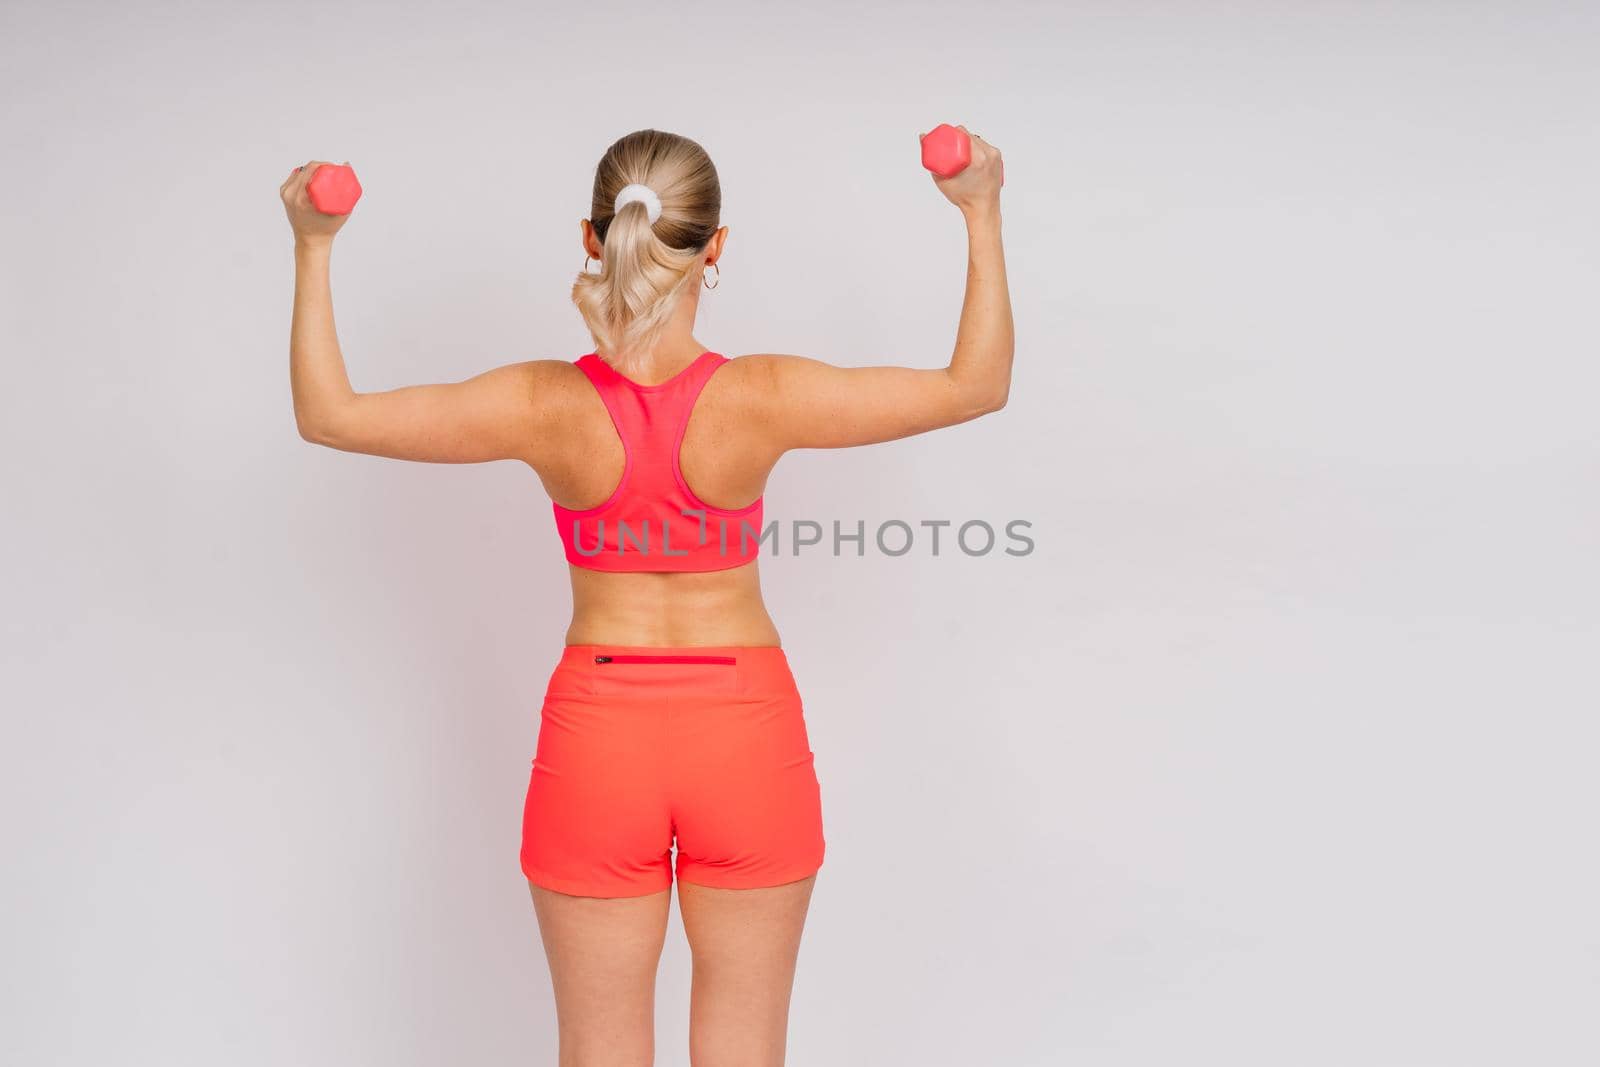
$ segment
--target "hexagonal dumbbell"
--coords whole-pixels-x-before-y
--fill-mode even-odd
[[[307,184],[306,191],[314,207],[320,212],[331,215],[347,215],[351,212],[363,192],[352,168],[348,165],[321,164],[313,173]]]
[[[948,124],[940,124],[921,138],[922,165],[940,179],[949,179],[964,170],[971,163],[971,143],[968,134],[956,127]]]

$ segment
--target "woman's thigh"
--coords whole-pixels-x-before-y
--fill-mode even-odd
[[[680,911],[693,956],[691,1015],[691,1056],[694,1067],[776,1067],[784,1062],[789,1006],[802,932],[815,880],[815,875],[770,888],[722,889],[679,881]]]
[[[632,897],[608,898],[572,896],[529,884],[554,988],[560,1032],[561,1067],[629,1067],[653,1062],[654,999],[655,979],[668,919],[670,890]]]

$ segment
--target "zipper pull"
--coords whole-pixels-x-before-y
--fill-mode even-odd
[[[612,657],[608,655],[596,655],[593,661],[597,664],[607,664],[612,662]]]

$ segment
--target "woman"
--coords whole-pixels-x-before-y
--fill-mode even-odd
[[[970,241],[966,292],[952,358],[944,368],[838,367],[802,356],[755,354],[726,359],[693,336],[701,286],[713,288],[726,240],[716,168],[698,144],[674,134],[642,129],[611,144],[597,167],[590,218],[580,224],[586,264],[571,293],[597,348],[579,359],[512,363],[459,382],[357,394],[350,386],[335,333],[329,281],[331,242],[345,219],[314,211],[304,190],[316,161],[292,174],[280,190],[296,237],[296,287],[291,339],[291,380],[298,431],[309,441],[347,451],[429,462],[524,461],[549,492],[569,565],[574,605],[563,652],[547,687],[527,797],[521,856],[553,979],[564,1067],[650,1064],[653,1056],[653,994],[674,872],[692,955],[691,1057],[697,1067],[781,1065],[797,948],[823,846],[819,794],[798,693],[757,581],[764,487],[775,462],[789,450],[868,445],[959,423],[1003,407],[1009,386],[1013,331],[1000,230],[1001,155],[975,136],[970,167],[936,186],[964,213]]]

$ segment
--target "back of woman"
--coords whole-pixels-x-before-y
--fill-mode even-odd
[[[970,166],[936,185],[962,212],[969,234],[967,286],[951,358],[944,368],[838,367],[810,357],[776,354],[723,355],[693,336],[701,295],[717,284],[726,238],[717,170],[699,144],[668,132],[641,129],[611,144],[596,171],[589,217],[579,223],[585,263],[571,293],[596,346],[576,359],[514,362],[460,382],[358,394],[349,383],[333,326],[329,258],[341,217],[318,214],[305,193],[317,161],[295,171],[281,190],[296,237],[296,298],[291,340],[291,380],[301,436],[336,449],[428,462],[524,461],[548,491],[574,594],[571,621],[544,696],[525,804],[520,861],[534,903],[556,994],[562,1064],[651,1063],[654,983],[674,880],[694,961],[691,1050],[695,1064],[781,1065],[799,938],[825,848],[819,787],[800,692],[761,594],[757,567],[767,540],[764,493],[772,467],[790,451],[868,445],[963,422],[1003,407],[1009,388],[1013,333],[1000,232],[1001,154],[972,134]]]

